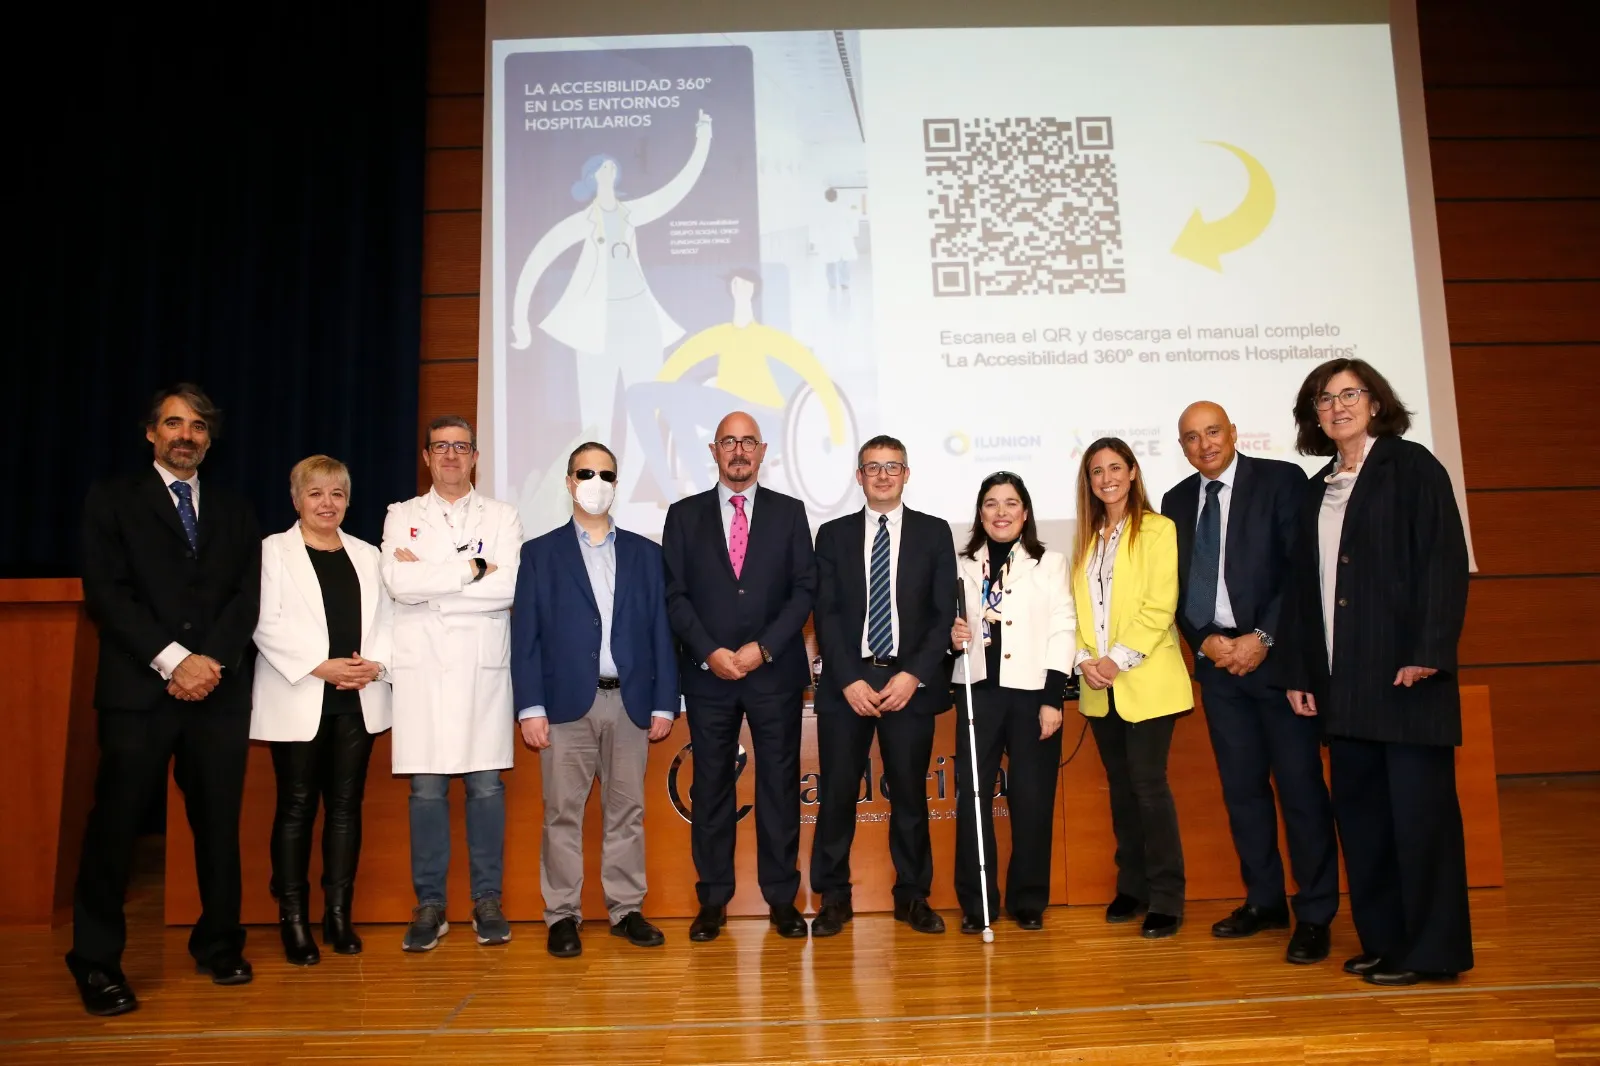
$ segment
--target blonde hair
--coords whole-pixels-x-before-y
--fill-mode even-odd
[[[348,495],[351,489],[349,470],[345,464],[327,455],[317,454],[304,459],[294,466],[290,474],[291,499],[297,502],[302,493],[313,480],[321,478],[330,478],[336,480]]]
[[[1154,511],[1146,494],[1139,463],[1131,448],[1121,438],[1105,437],[1095,441],[1082,452],[1077,487],[1077,524],[1073,562],[1074,571],[1084,567],[1092,553],[1099,529],[1107,517],[1106,505],[1093,493],[1090,478],[1091,461],[1100,451],[1110,450],[1124,461],[1132,477],[1126,511],[1128,526],[1126,541],[1131,555],[1145,515]]]

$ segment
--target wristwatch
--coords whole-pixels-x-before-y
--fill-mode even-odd
[[[480,557],[474,557],[470,561],[476,572],[472,580],[474,582],[481,580],[486,574],[488,569],[488,564],[486,560]]]
[[[1258,628],[1252,631],[1266,648],[1270,648],[1274,646],[1275,640],[1270,634]]]
[[[758,644],[758,648],[763,660],[766,664],[770,664],[774,661],[773,656],[766,646]]]

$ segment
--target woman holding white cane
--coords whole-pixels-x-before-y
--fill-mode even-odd
[[[1006,911],[1023,929],[1040,930],[1049,901],[1054,807],[1061,747],[1062,708],[1074,650],[1074,610],[1065,555],[1045,549],[1039,540],[1030,497],[1020,476],[1003,470],[987,477],[980,487],[970,537],[957,562],[968,618],[957,617],[951,631],[952,648],[958,657],[953,676],[962,720],[957,730],[957,837],[955,887],[963,913],[962,933],[979,934],[998,907],[992,799],[1003,755],[1008,759],[1006,792],[1011,830],[1011,852],[1006,881]],[[984,875],[980,880],[978,832],[981,826]],[[975,793],[972,767],[975,753],[979,788]],[[969,744],[968,715],[976,747]]]
[[[1101,438],[1085,449],[1079,476],[1073,579],[1078,606],[1076,667],[1084,679],[1078,710],[1089,718],[1108,783],[1118,871],[1117,894],[1105,913],[1108,923],[1126,922],[1146,912],[1141,935],[1153,939],[1175,935],[1182,923],[1186,883],[1177,815],[1166,772],[1176,716],[1193,709],[1193,691],[1174,628],[1179,586],[1177,537],[1174,522],[1150,508],[1137,460],[1129,446],[1119,438]]]

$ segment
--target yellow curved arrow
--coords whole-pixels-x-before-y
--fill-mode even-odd
[[[1239,206],[1230,213],[1212,222],[1205,222],[1198,208],[1194,211],[1171,249],[1172,253],[1215,271],[1222,273],[1221,256],[1242,249],[1260,236],[1274,216],[1276,203],[1275,189],[1269,174],[1259,161],[1240,148],[1223,142],[1209,141],[1235,155],[1246,168],[1249,179],[1247,191]]]

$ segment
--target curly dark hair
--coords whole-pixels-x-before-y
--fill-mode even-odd
[[[1404,405],[1384,376],[1363,359],[1339,358],[1322,364],[1311,371],[1300,388],[1293,407],[1293,415],[1297,428],[1296,449],[1302,455],[1333,456],[1338,451],[1334,441],[1325,434],[1319,422],[1316,401],[1332,378],[1347,370],[1360,379],[1376,409],[1368,430],[1374,436],[1403,436],[1411,427],[1411,413]]]

